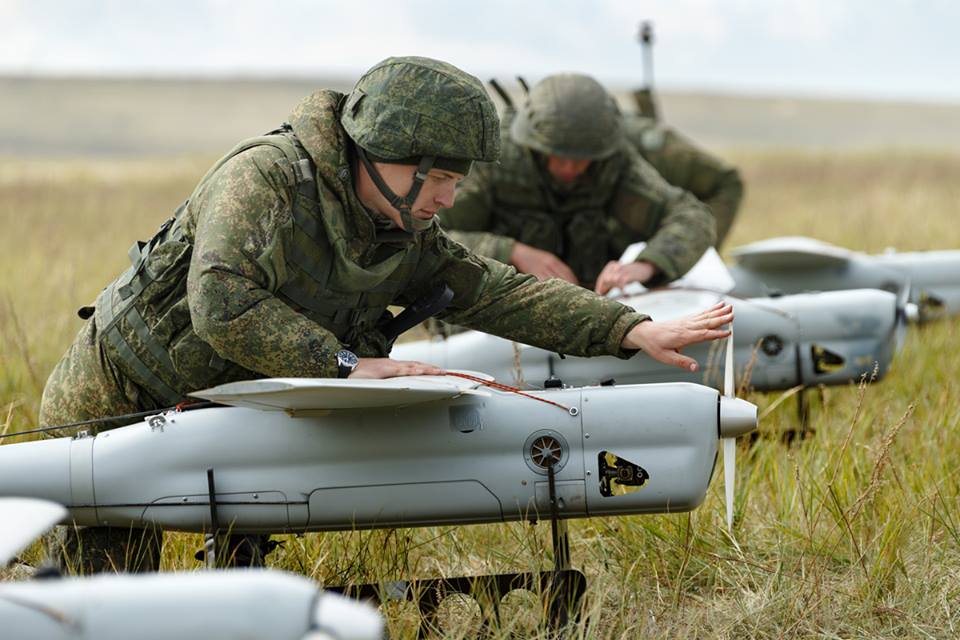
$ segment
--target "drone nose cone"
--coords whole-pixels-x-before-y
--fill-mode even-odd
[[[71,504],[70,459],[70,438],[35,441],[0,446],[0,497],[17,497],[47,499],[62,504]]]
[[[373,607],[368,604],[354,601],[332,593],[322,593],[314,609],[314,620],[315,630],[307,635],[303,640],[328,640],[334,638],[341,638],[345,640],[372,640],[384,637],[384,620]]]
[[[734,438],[755,430],[758,424],[757,409],[756,405],[738,398],[720,397],[719,402],[719,430],[721,438]]]

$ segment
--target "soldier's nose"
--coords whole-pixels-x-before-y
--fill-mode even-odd
[[[448,189],[444,188],[439,191],[435,199],[436,203],[442,208],[451,208],[455,202],[456,192],[455,186]]]

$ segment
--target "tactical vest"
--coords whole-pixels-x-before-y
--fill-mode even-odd
[[[251,148],[266,144],[282,151],[284,159],[276,161],[287,177],[292,203],[293,230],[289,245],[284,250],[288,278],[274,294],[295,310],[333,333],[346,347],[365,357],[387,357],[392,346],[376,327],[393,317],[387,309],[411,280],[421,252],[417,241],[396,245],[385,241],[377,246],[371,267],[361,267],[342,254],[343,238],[330,238],[341,231],[323,214],[314,163],[287,126],[269,134],[240,143],[208,172],[201,185],[231,158]],[[100,339],[107,356],[160,404],[176,404],[190,391],[226,382],[263,376],[224,359],[193,331],[187,303],[186,282],[194,240],[183,235],[181,218],[188,203],[184,203],[149,242],[136,242],[130,251],[132,265],[99,295],[94,310]],[[340,178],[347,181],[351,174],[340,171]]]

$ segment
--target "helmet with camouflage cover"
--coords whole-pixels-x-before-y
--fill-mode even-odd
[[[430,169],[435,168],[467,174],[473,161],[495,161],[499,155],[499,120],[494,106],[480,81],[475,77],[445,62],[423,57],[393,57],[380,62],[362,76],[344,102],[340,120],[347,134],[356,143],[358,155],[380,192],[400,212],[404,227],[411,231],[419,231],[429,226],[433,220],[424,221],[413,217],[410,210]],[[417,166],[413,185],[405,197],[394,194],[371,162],[409,164]]]
[[[623,143],[624,138],[621,114],[613,97],[591,76],[568,73],[548,76],[532,88],[526,101],[511,125],[510,134],[516,143],[543,154],[581,160],[600,160],[613,154]]]

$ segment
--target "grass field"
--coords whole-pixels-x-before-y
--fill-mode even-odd
[[[960,455],[960,384],[957,379],[960,322],[954,320],[911,331],[891,374],[881,383],[823,390],[812,414],[813,437],[787,447],[779,434],[798,425],[792,400],[775,406],[778,395],[750,395],[763,414],[760,439],[750,447],[741,443],[735,532],[725,533],[721,482],[714,483],[703,506],[689,514],[574,521],[572,560],[590,578],[586,620],[577,632],[582,638],[952,638],[960,635],[960,478],[954,474]],[[188,193],[212,157],[148,160],[0,161],[0,433],[35,427],[40,394],[47,375],[81,325],[74,313],[125,267],[127,246],[150,235]],[[730,239],[730,246],[775,235],[809,235],[859,250],[960,248],[957,208],[960,201],[960,155],[928,152],[850,152],[744,151],[730,155],[742,167],[749,189],[746,205]],[[549,527],[512,524],[287,537],[285,546],[271,556],[271,566],[298,571],[327,584],[531,569],[550,566]],[[165,570],[194,570],[198,536],[169,535],[163,560]],[[528,601],[517,595],[501,637],[532,637],[541,634]],[[448,637],[469,637],[469,606],[450,606]],[[410,634],[410,612],[389,610],[389,623],[396,638]]]

